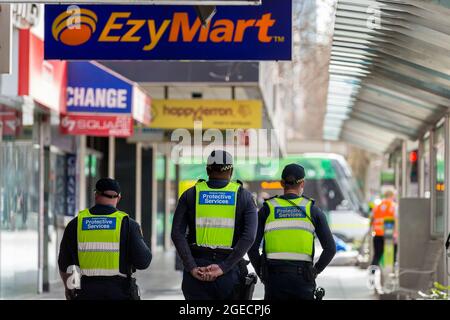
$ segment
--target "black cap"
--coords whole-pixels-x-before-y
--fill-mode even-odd
[[[286,166],[283,170],[282,175],[282,180],[297,183],[301,180],[305,178],[305,172],[304,168],[300,165],[294,163]]]
[[[116,198],[113,196],[105,194],[106,191],[113,191],[117,193],[118,196],[121,192],[120,186],[119,184],[116,180],[109,178],[101,178],[101,179],[97,181],[95,189],[96,191],[97,192],[104,196],[106,196],[112,198]]]

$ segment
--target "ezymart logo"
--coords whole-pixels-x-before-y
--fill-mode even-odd
[[[187,12],[174,12],[170,18],[162,20],[148,19],[137,19],[132,12],[120,12],[114,11],[110,13],[106,23],[100,26],[95,12],[87,9],[81,9],[76,6],[72,6],[56,17],[52,24],[52,33],[55,40],[69,46],[76,46],[81,45],[89,41],[98,28],[96,41],[104,43],[135,43],[142,44],[142,51],[150,51],[156,48],[163,40],[169,43],[244,43],[250,36],[250,31],[253,30],[252,34],[256,36],[259,43],[271,43],[276,42],[280,43],[285,42],[284,37],[272,35],[271,30],[278,21],[272,17],[272,13],[263,13],[258,18],[233,20],[229,19],[219,19],[212,21],[207,28],[203,28],[199,19],[192,22]]]
[[[93,11],[86,9],[81,9],[77,6],[70,6],[66,11],[57,16],[52,25],[52,34],[55,40],[63,43],[69,46],[77,46],[86,43],[91,37],[96,30],[96,25],[98,21],[97,15]]]

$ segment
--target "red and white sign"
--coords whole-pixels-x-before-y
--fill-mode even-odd
[[[74,135],[84,135],[106,137],[110,136],[119,137],[130,137],[133,133],[133,119],[129,116],[116,116],[94,115],[71,114],[61,116],[60,127],[60,133]]]
[[[19,135],[22,127],[21,124],[21,117],[19,112],[8,108],[4,106],[0,105],[0,122],[2,129],[0,133],[0,135],[7,136],[15,136]]]
[[[43,40],[39,38],[27,29],[23,29],[19,31],[19,95],[24,96],[30,96],[37,102],[45,107],[60,113],[65,113],[66,105],[67,69],[67,62],[58,60],[44,60],[44,44]]]

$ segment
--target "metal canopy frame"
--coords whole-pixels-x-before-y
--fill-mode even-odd
[[[439,119],[449,111],[450,103],[450,7],[416,0],[338,0],[329,71],[330,75],[328,99],[328,107],[324,123],[324,140],[343,140],[372,152],[383,153],[396,141],[402,139],[416,140]],[[368,130],[377,133],[368,136]]]

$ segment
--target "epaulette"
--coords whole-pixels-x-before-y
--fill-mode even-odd
[[[311,201],[313,206],[315,203],[315,199],[308,197],[304,195],[301,196],[306,199]]]
[[[243,186],[243,182],[240,180],[236,180],[236,182],[242,186]]]
[[[196,182],[196,184],[207,181],[204,179],[200,179]]]
[[[265,201],[269,201],[270,200],[278,197],[278,195],[276,195],[269,198],[263,200]]]

